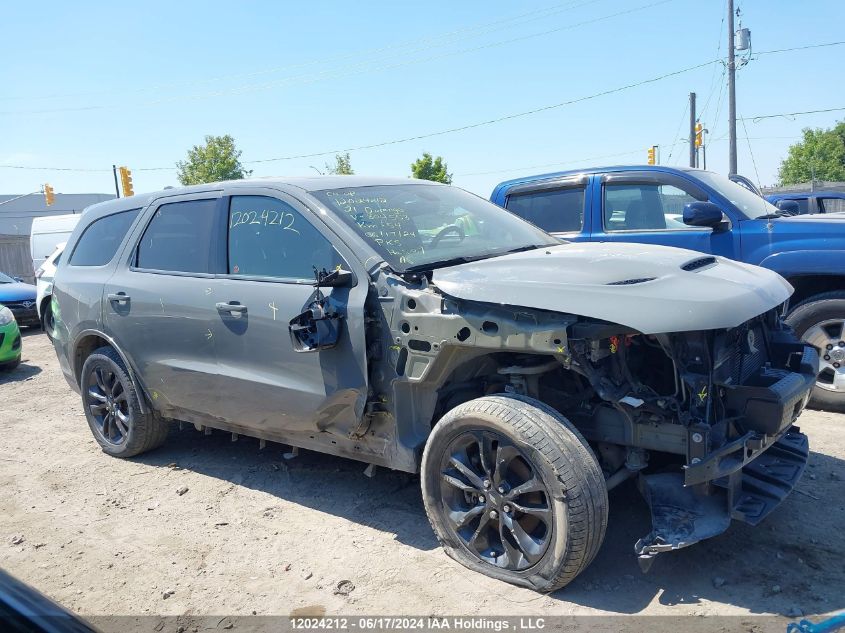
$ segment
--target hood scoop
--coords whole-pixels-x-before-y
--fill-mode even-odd
[[[712,256],[706,256],[708,257],[703,257],[692,260],[682,265],[681,269],[688,272],[692,272],[716,263],[716,258]]]
[[[656,279],[656,277],[647,277],[643,278],[635,278],[612,282],[607,283],[606,285],[616,286],[625,285],[633,285],[647,282],[652,281]]]

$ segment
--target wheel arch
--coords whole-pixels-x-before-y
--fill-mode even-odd
[[[89,330],[82,331],[76,338],[72,348],[71,359],[74,379],[77,385],[81,386],[82,370],[85,361],[95,350],[105,346],[112,348],[119,355],[125,366],[135,389],[142,397],[138,398],[142,413],[148,413],[150,409],[148,394],[138,377],[129,358],[112,337],[98,330]]]
[[[795,288],[795,292],[791,297],[789,301],[789,312],[796,310],[799,306],[803,305],[819,296],[832,292],[841,291],[845,291],[845,275],[829,274],[815,274],[811,275],[795,275],[786,277],[787,281]]]

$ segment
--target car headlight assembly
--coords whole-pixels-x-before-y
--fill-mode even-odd
[[[4,326],[15,321],[15,317],[11,310],[7,307],[3,306],[4,307],[0,307],[0,326]]]

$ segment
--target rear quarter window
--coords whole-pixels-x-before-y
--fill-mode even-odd
[[[549,233],[572,232],[582,231],[584,222],[585,188],[580,187],[524,193],[508,196],[506,206],[509,211],[534,224]]]
[[[118,248],[141,209],[133,209],[101,217],[91,223],[84,231],[77,243],[69,260],[69,264],[73,266],[102,266],[109,263],[115,255]]]

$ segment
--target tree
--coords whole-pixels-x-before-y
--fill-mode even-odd
[[[184,185],[197,184],[227,180],[241,179],[249,176],[252,172],[244,168],[240,161],[241,151],[236,149],[234,139],[229,135],[220,136],[206,135],[204,145],[195,145],[188,153],[187,160],[176,162],[179,182]]]
[[[432,155],[426,152],[422,157],[411,164],[412,177],[448,184],[452,183],[452,174],[448,173],[448,169],[447,165],[440,156],[433,158]]]
[[[350,154],[348,152],[344,154],[337,154],[335,157],[335,165],[333,166],[327,163],[325,165],[327,173],[335,175],[352,175],[355,173],[351,166]]]
[[[802,141],[790,146],[787,157],[782,161],[779,171],[779,178],[782,185],[796,184],[813,180],[845,181],[845,121],[841,121],[832,129],[804,128]]]

